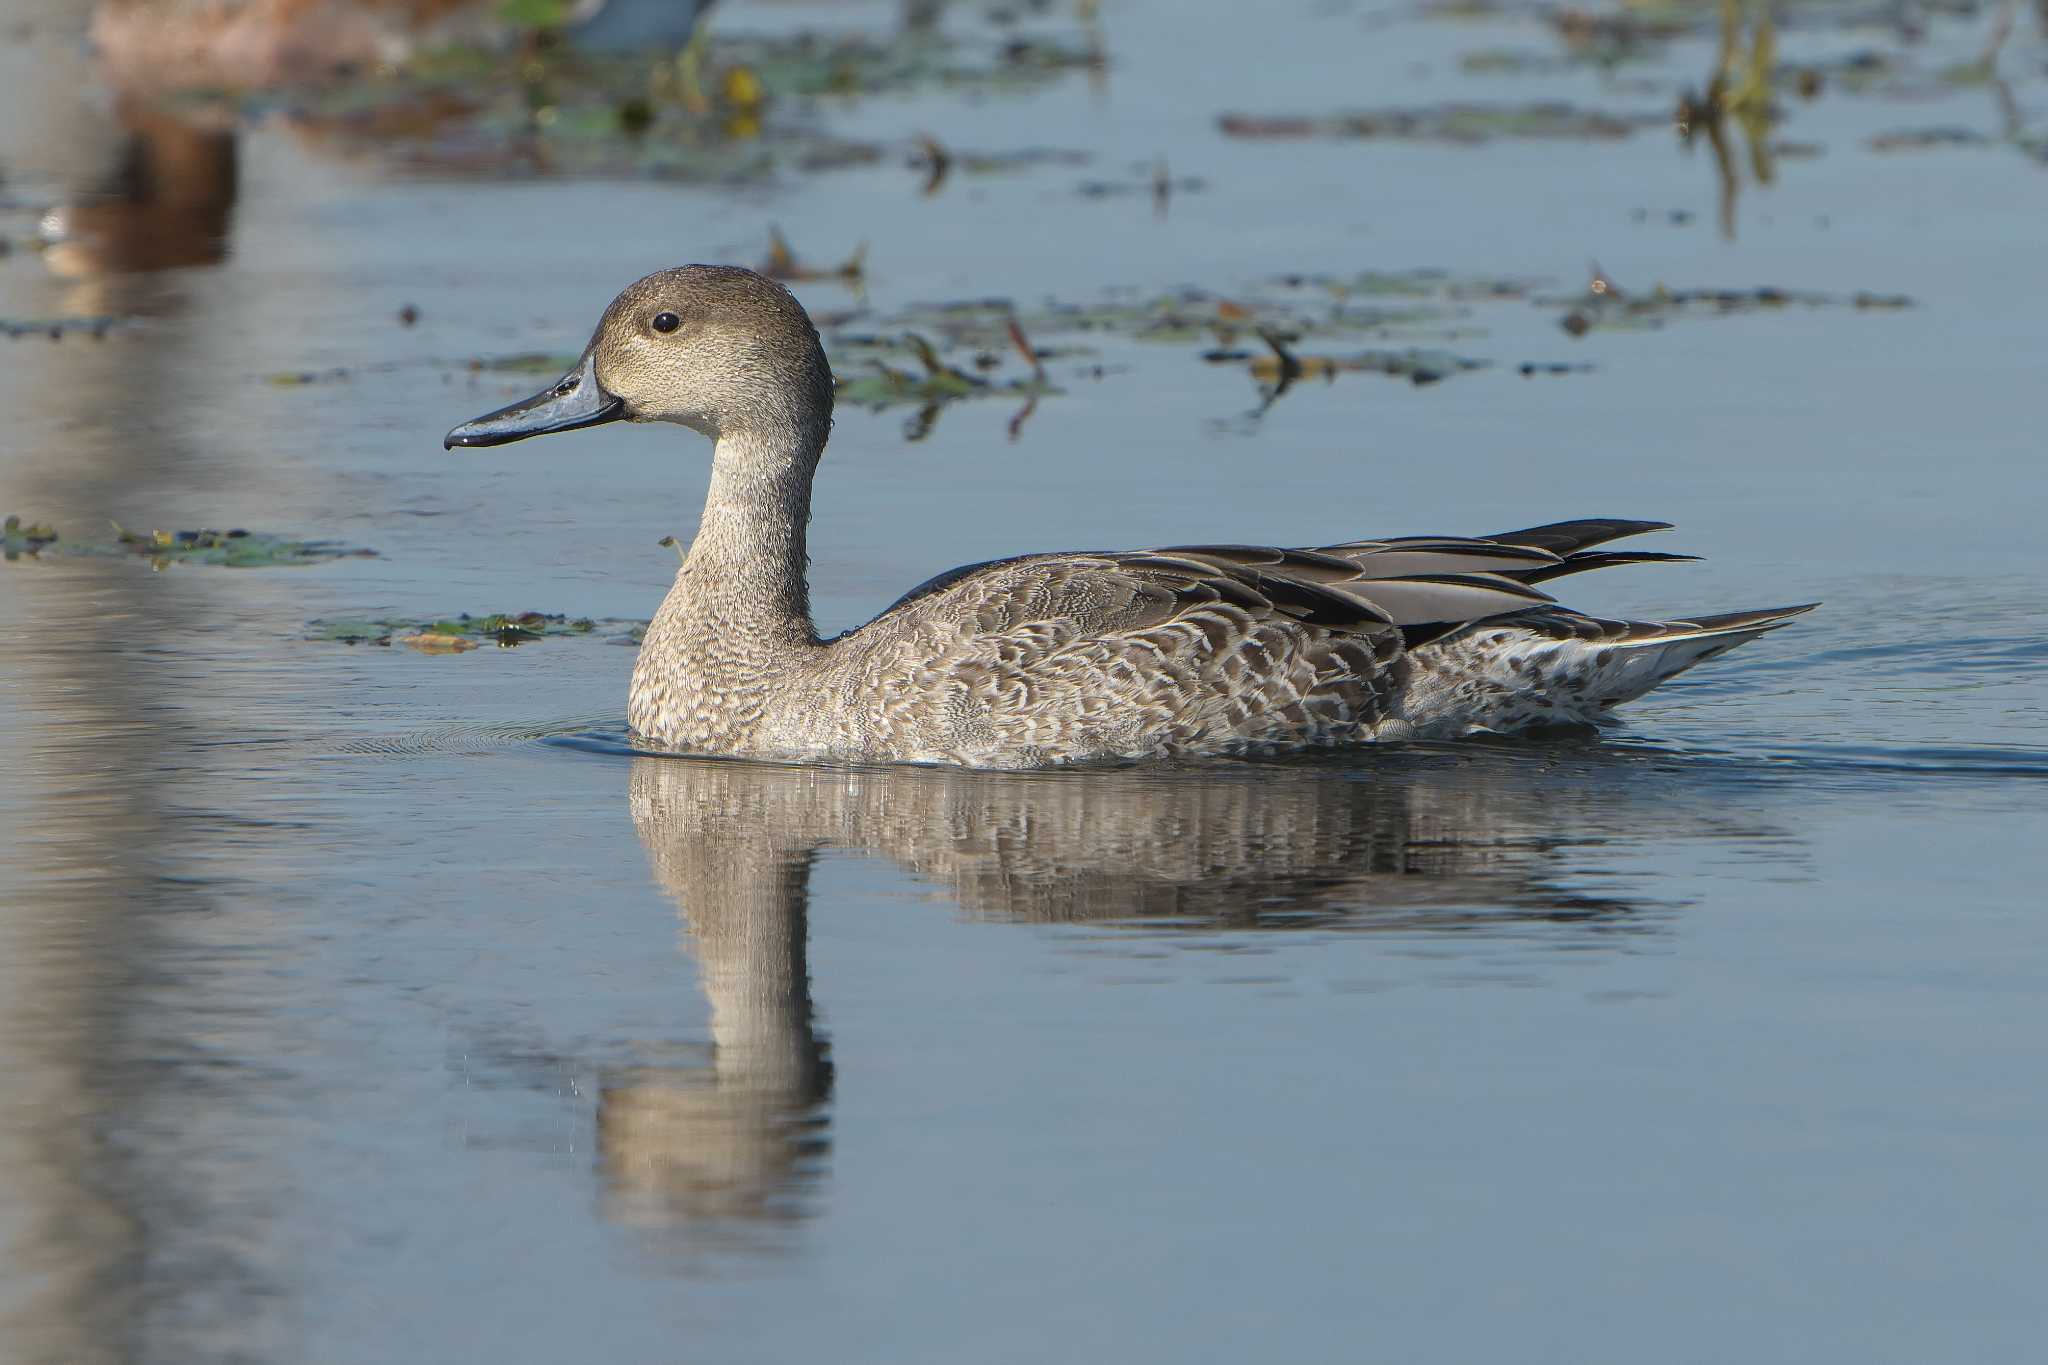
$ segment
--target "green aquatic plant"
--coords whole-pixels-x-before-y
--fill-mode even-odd
[[[24,522],[20,516],[9,514],[0,526],[0,551],[8,561],[16,560],[24,555],[36,557],[41,551],[59,540],[59,534],[54,528],[34,523]]]
[[[184,562],[234,568],[256,568],[296,566],[344,558],[375,557],[376,551],[331,540],[301,540],[238,529],[229,530],[129,531],[115,522],[116,544],[124,551],[150,560],[154,568],[161,569]]]

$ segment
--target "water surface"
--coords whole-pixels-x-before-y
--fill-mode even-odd
[[[1020,96],[896,94],[829,110],[846,136],[1092,153],[923,195],[901,161],[740,186],[416,176],[334,153],[280,120],[176,132],[188,195],[121,210],[198,242],[176,260],[17,251],[0,263],[0,314],[119,318],[107,335],[9,341],[0,508],[64,528],[243,526],[376,548],[379,557],[258,571],[52,555],[0,565],[0,1217],[5,1360],[1078,1360],[2021,1360],[2038,1348],[2042,996],[2048,985],[2048,660],[2036,399],[2043,170],[2011,146],[1881,154],[1867,139],[1908,122],[1996,127],[1989,93],[1960,85],[1921,107],[1831,91],[1781,129],[1825,150],[1743,190],[1727,237],[1711,158],[1653,127],[1621,141],[1440,145],[1226,138],[1215,116],[1550,97],[1656,113],[1712,59],[1693,38],[1641,66],[1478,76],[1461,53],[1557,45],[1532,17],[1464,24],[1312,4],[1249,27],[1238,6],[1104,6],[1109,69]],[[1011,438],[1014,404],[960,403],[912,442],[903,410],[842,412],[820,482],[812,551],[821,626],[843,628],[947,564],[1060,546],[1492,531],[1575,515],[1666,517],[1708,562],[1571,580],[1570,601],[1599,611],[1679,614],[1824,598],[1826,609],[1659,692],[1602,742],[1421,746],[1335,761],[1056,775],[783,768],[634,756],[621,733],[632,648],[585,638],[444,656],[306,640],[310,620],[526,610],[644,619],[693,525],[707,452],[686,432],[618,427],[500,451],[443,455],[439,433],[535,382],[468,371],[468,357],[574,348],[618,285],[677,259],[757,259],[771,220],[822,261],[870,241],[869,307],[988,295],[1085,302],[1115,288],[1245,290],[1284,272],[1435,269],[1578,291],[1589,259],[1626,285],[1903,292],[1915,308],[1769,310],[1572,339],[1536,304],[1479,309],[1449,344],[1497,363],[1421,388],[1364,374],[1301,385],[1267,407],[1244,370],[1109,336],[1052,368],[1058,387]],[[101,205],[128,140],[75,52],[81,18],[56,5],[9,54],[11,237],[53,205]],[[733,6],[732,28],[897,23],[893,7]],[[1169,204],[1078,188],[1160,157],[1205,185]],[[1901,44],[1888,29],[1787,26],[1789,61]],[[2040,107],[2043,39],[2024,15],[2002,59],[2023,110]],[[1988,16],[1935,18],[1915,63],[1975,54]],[[1591,373],[1523,377],[1521,362],[1592,363]],[[820,312],[857,306],[821,283],[801,290]]]

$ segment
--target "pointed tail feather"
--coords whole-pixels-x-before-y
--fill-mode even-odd
[[[1510,575],[1527,584],[1533,585],[1569,575],[1595,569],[1632,564],[1698,562],[1699,556],[1661,552],[1633,551],[1595,551],[1571,554],[1560,562],[1525,570],[1510,570]]]
[[[1786,607],[1709,615],[1681,621],[1631,623],[1622,638],[1591,646],[1595,651],[1614,650],[1606,662],[1593,665],[1602,683],[1597,688],[1597,703],[1605,708],[1638,698],[1660,684],[1699,663],[1732,650],[1788,623],[1793,618],[1817,608],[1819,602]]]
[[[1664,629],[1682,634],[1713,634],[1760,629],[1773,629],[1795,617],[1816,610],[1822,603],[1813,602],[1785,607],[1702,616],[1688,620],[1661,623]]]
[[[1601,620],[1560,608],[1537,608],[1476,623],[1418,645],[1410,655],[1416,669],[1403,719],[1417,737],[1449,737],[1481,731],[1508,733],[1546,726],[1596,724],[1611,707],[1636,699],[1681,672],[1780,627],[1819,604],[1700,616],[1690,620],[1643,622]]]

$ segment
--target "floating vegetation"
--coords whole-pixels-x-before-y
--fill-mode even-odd
[[[1113,198],[1143,195],[1149,197],[1157,214],[1164,217],[1174,195],[1202,192],[1208,188],[1206,180],[1192,176],[1173,176],[1163,156],[1149,166],[1139,165],[1130,168],[1130,178],[1123,180],[1086,180],[1077,187],[1077,192],[1084,198]]]
[[[462,371],[475,375],[496,375],[522,378],[559,376],[575,366],[581,358],[578,354],[537,351],[527,351],[491,356],[473,357],[459,361],[422,360],[404,363],[378,362],[352,366],[340,366],[314,371],[277,371],[262,376],[263,382],[273,387],[287,389],[326,384],[350,382],[361,377],[394,373],[405,368],[426,366]]]
[[[329,618],[309,622],[305,638],[319,642],[388,646],[399,644],[427,653],[453,653],[467,651],[488,643],[506,648],[554,637],[595,637],[636,644],[644,630],[646,622],[611,618],[600,619],[530,612],[473,615],[465,613],[451,617],[427,620],[415,618]]]
[[[1548,25],[1568,47],[1598,60],[1605,54],[1654,56],[1657,45],[1683,38],[1712,37],[1721,22],[1723,0],[1634,0],[1617,10],[1595,10],[1543,0],[1424,0],[1416,8],[1421,17],[1462,22],[1491,18],[1535,19]],[[1795,0],[1773,7],[1778,27],[1786,31],[1843,33],[1886,28],[1910,43],[1924,37],[1924,22],[1935,17],[1977,18],[1986,7],[1985,0],[1925,0],[1904,11],[1892,0]]]
[[[715,48],[720,61],[752,70],[768,95],[848,98],[935,88],[988,93],[1021,93],[1039,89],[1070,74],[1104,69],[1108,60],[1094,35],[1011,34],[982,42],[913,26],[890,36],[797,34],[788,36],[716,38]]]
[[[234,568],[258,568],[296,566],[344,558],[376,556],[376,551],[335,541],[293,539],[241,529],[219,530],[133,531],[114,523],[112,541],[64,539],[54,528],[25,522],[19,516],[9,516],[4,523],[4,558],[41,557],[48,551],[74,557],[110,557],[126,555],[147,559],[158,571],[183,562]]]
[[[1501,139],[1608,141],[1626,138],[1640,130],[1667,122],[1663,115],[1646,113],[1619,114],[1587,109],[1564,102],[1545,101],[1516,105],[1453,102],[1429,107],[1350,112],[1319,116],[1273,116],[1227,113],[1219,117],[1219,129],[1229,137],[1271,140],[1306,139],[1380,139],[1471,145]]]
[[[1299,335],[1331,336],[1443,323],[1454,315],[1449,296],[1422,286],[1413,292],[1353,290],[1294,277],[1297,281],[1229,296],[1193,287],[1142,296],[1134,291],[1085,304],[1051,301],[1025,309],[1004,298],[917,305],[884,319],[890,332],[911,331],[940,338],[944,345],[992,352],[1012,344],[1008,330],[1013,321],[1032,337],[1102,335],[1155,344],[1227,344],[1262,327]],[[877,339],[841,330],[840,345]],[[1061,353],[1041,346],[1039,356],[1049,358]]]
[[[367,371],[376,367],[351,367],[339,366],[317,371],[281,371],[269,373],[262,378],[273,387],[290,388],[344,381],[352,378],[358,373]]]
[[[909,167],[925,176],[920,192],[928,197],[937,194],[954,174],[974,176],[1009,173],[1043,165],[1083,165],[1091,159],[1087,152],[1044,148],[1029,148],[992,152],[962,151],[949,148],[929,134],[919,134],[914,141],[914,149],[908,160]]]
[[[1680,14],[1650,12],[1648,7],[1633,7],[1617,12],[1595,12],[1567,6],[1550,13],[1548,22],[1574,61],[1607,67],[1660,54],[1664,43],[1688,33],[1693,24]]]
[[[70,316],[34,319],[0,318],[0,332],[10,340],[27,337],[39,337],[58,342],[71,335],[82,335],[94,340],[103,340],[115,329],[132,324],[132,320],[104,315]]]
[[[1703,135],[1713,150],[1719,186],[1721,235],[1733,240],[1741,182],[1727,129],[1731,124],[1744,141],[1752,176],[1758,185],[1767,186],[1775,181],[1775,164],[1768,138],[1779,113],[1773,99],[1773,82],[1776,69],[1776,28],[1767,11],[1756,20],[1747,49],[1742,43],[1741,0],[1720,0],[1720,35],[1716,60],[1702,91],[1681,93],[1673,118],[1681,139],[1688,148]]]
[[[1300,380],[1314,378],[1332,380],[1342,373],[1375,373],[1406,379],[1418,387],[1438,382],[1449,375],[1486,368],[1489,362],[1432,349],[1368,350],[1346,355],[1296,355],[1282,336],[1261,331],[1268,353],[1221,349],[1206,352],[1202,358],[1211,363],[1245,363],[1255,382],[1282,391]]]
[[[1076,72],[1101,70],[1105,59],[1093,37],[1050,34],[959,36],[913,26],[891,35],[813,34],[697,37],[677,59],[597,55],[558,41],[532,41],[504,53],[460,46],[427,53],[372,78],[251,100],[250,112],[282,111],[303,136],[376,153],[404,168],[510,175],[629,176],[714,182],[764,178],[783,168],[813,171],[877,164],[890,153],[883,145],[833,136],[823,127],[822,102],[932,88],[992,94],[1035,91]]]
[[[19,515],[8,515],[0,526],[0,551],[9,562],[24,556],[36,557],[44,548],[59,541],[59,534],[54,528],[32,523],[25,523]]]
[[[967,398],[1008,397],[1026,401],[1010,426],[1014,436],[1042,397],[1059,393],[1045,371],[1047,362],[1093,354],[1093,340],[1187,346],[1208,363],[1242,363],[1256,383],[1277,393],[1302,377],[1377,372],[1425,385],[1490,363],[1430,345],[1390,346],[1294,356],[1292,347],[1307,340],[1323,345],[1349,338],[1415,338],[1438,342],[1479,332],[1469,320],[1474,306],[1529,301],[1538,283],[1527,279],[1455,276],[1438,270],[1295,273],[1275,277],[1228,296],[1194,286],[1149,295],[1124,290],[1092,303],[1048,301],[1026,308],[1004,297],[919,305],[878,317],[861,310],[821,320],[828,351],[841,377],[840,401],[877,409],[915,403],[921,410],[906,426],[909,439],[921,439],[942,406]],[[1024,358],[1029,375],[1005,378],[995,374],[1012,354]],[[941,358],[947,353],[962,354],[958,364]]]
[[[1880,154],[1950,149],[1962,147],[1977,148],[2012,147],[2034,161],[2048,166],[2048,129],[2038,133],[2009,128],[2003,135],[1995,136],[1956,126],[1937,126],[1924,128],[1895,130],[1872,136],[1866,144]]]
[[[1897,130],[1872,136],[1866,143],[1872,150],[1882,152],[1915,151],[1964,146],[1979,147],[1992,145],[1995,140],[1987,135],[1969,128],[1952,126],[1938,126],[1914,129]]]
[[[1088,341],[1099,338],[1155,344],[1226,348],[1267,332],[1298,339],[1428,334],[1433,340],[1469,331],[1472,305],[1529,299],[1538,282],[1527,279],[1460,277],[1436,270],[1297,273],[1274,277],[1229,295],[1194,286],[1153,293],[1117,290],[1090,304],[1049,300],[1030,307],[1003,297],[920,304],[878,317],[860,311],[823,320],[828,350],[841,366],[877,359],[923,359],[918,347],[972,351],[975,369],[992,369],[1011,348],[1023,355],[1017,332],[1031,336],[1030,354],[1039,362],[1093,353]],[[1074,338],[1076,343],[1047,345],[1045,338]]]
[[[1673,123],[1684,146],[1710,149],[1723,237],[1735,237],[1739,199],[1747,187],[1771,187],[1789,158],[1819,156],[1821,147],[1776,136],[1795,105],[1833,91],[1919,105],[1967,91],[1986,91],[1996,102],[1998,125],[1967,120],[1868,132],[1864,141],[1873,151],[1890,152],[2006,145],[2035,160],[2048,160],[2048,131],[2039,128],[2033,102],[2017,97],[1998,67],[2022,10],[2018,0],[1940,0],[1903,7],[1877,0],[1805,0],[1770,6],[1755,0],[1642,0],[1597,10],[1548,0],[1450,0],[1422,5],[1422,14],[1461,19],[1482,16],[1546,22],[1559,40],[1559,49],[1480,48],[1462,56],[1459,69],[1470,76],[1562,76],[1590,64],[1609,70],[1604,89],[1648,93],[1667,87],[1653,74],[1622,76],[1612,70],[1623,62],[1662,57],[1675,39],[1712,39],[1714,59],[1695,83],[1676,91]],[[1488,123],[1520,121],[1513,106],[1456,106],[1315,119],[1226,120],[1226,131],[1267,136],[1411,137],[1460,142],[1503,136]],[[1826,43],[1805,43],[1796,61],[1783,57],[1781,38],[1788,31],[1825,32]],[[1535,130],[1574,128],[1567,106],[1547,106]],[[1898,42],[1885,48],[1850,45],[1876,29],[1892,30]],[[2033,85],[2042,71],[2038,64],[2013,64],[2012,80]],[[1928,40],[1937,21],[1947,21],[1940,46]],[[1594,119],[1586,132],[1621,134]],[[1954,60],[1965,42],[1973,56]]]
[[[836,377],[839,404],[875,412],[913,408],[903,427],[907,441],[926,438],[944,410],[959,402],[993,399],[1017,404],[1008,428],[1017,437],[1042,400],[1064,392],[1048,366],[1085,359],[1075,374],[1101,379],[1103,349],[1128,344],[1180,346],[1205,363],[1240,365],[1270,402],[1302,379],[1378,373],[1422,387],[1504,362],[1464,351],[1464,343],[1488,333],[1486,310],[1509,306],[1564,310],[1559,323],[1568,334],[1657,328],[1674,317],[1801,308],[1897,309],[1912,305],[1906,297],[1873,293],[1841,296],[1774,288],[1625,291],[1597,271],[1583,294],[1542,294],[1542,281],[1525,277],[1466,275],[1424,270],[1297,271],[1268,277],[1229,294],[1192,286],[1156,292],[1112,290],[1090,303],[1049,299],[1030,306],[1002,296],[924,303],[882,313],[863,302],[813,315]],[[578,361],[571,353],[519,352],[455,362],[472,375],[499,376],[523,384],[564,374]],[[830,270],[805,266],[779,233],[771,232],[771,266],[787,278],[848,279],[861,269],[860,255]],[[390,367],[373,365],[364,369],[271,375],[271,383],[293,387]],[[1524,377],[1587,373],[1587,363],[1506,362]]]
[[[471,373],[525,376],[550,376],[564,374],[577,365],[581,354],[561,352],[518,352],[504,355],[474,358],[464,363]]]
[[[773,279],[789,282],[805,282],[826,281],[844,284],[858,292],[864,285],[867,246],[865,242],[858,245],[850,256],[837,266],[819,268],[807,265],[799,260],[779,229],[771,226],[768,256],[758,268],[759,272]]]
[[[839,400],[878,411],[895,405],[916,404],[920,410],[906,425],[906,439],[917,442],[929,434],[941,409],[951,403],[970,398],[1003,397],[1025,401],[1009,425],[1014,440],[1041,397],[1059,392],[1050,383],[1040,356],[1013,317],[1008,324],[1007,338],[1031,369],[1027,377],[992,381],[945,363],[927,339],[915,333],[906,334],[902,341],[919,360],[920,371],[903,370],[871,357],[868,371],[840,377],[838,385]]]
[[[1848,296],[1765,287],[1750,289],[1674,289],[1661,284],[1643,293],[1624,291],[1597,269],[1585,293],[1577,298],[1538,300],[1543,305],[1568,308],[1559,325],[1569,334],[1578,337],[1595,330],[1647,330],[1662,327],[1667,321],[1686,316],[1721,316],[1792,309],[1842,308],[1891,311],[1914,306],[1907,296],[1861,292]]]
[[[299,540],[239,529],[227,530],[132,531],[113,525],[120,549],[150,560],[153,568],[162,569],[178,563],[194,563],[239,568],[296,566],[337,559],[375,557],[377,551],[328,540]]]
[[[1499,48],[1477,50],[1465,53],[1459,59],[1459,70],[1469,74],[1553,75],[1569,72],[1583,63],[1574,56],[1520,49]]]
[[[1271,281],[1275,286],[1290,291],[1315,290],[1344,303],[1356,298],[1431,299],[1448,304],[1527,299],[1541,281],[1510,277],[1460,277],[1441,270],[1423,269],[1397,272],[1367,271],[1346,274],[1330,273],[1282,275]]]

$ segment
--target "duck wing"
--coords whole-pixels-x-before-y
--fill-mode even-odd
[[[1268,547],[1198,546],[1135,552],[1072,552],[998,561],[946,574],[833,646],[845,671],[832,685],[870,698],[868,730],[890,744],[941,760],[988,766],[1034,766],[1042,762],[1326,746],[1365,739],[1398,703],[1405,641],[1398,604],[1383,605],[1357,589],[1358,569],[1335,557]],[[1527,607],[1537,591],[1511,583],[1504,591],[1483,586],[1478,595]]]
[[[1416,536],[1356,541],[1317,549],[1319,553],[1344,558],[1375,577],[1481,572],[1499,575],[1529,585],[1588,570],[1637,563],[1696,561],[1696,556],[1645,551],[1595,551],[1593,547],[1648,532],[1671,529],[1670,523],[1600,518],[1562,522],[1484,537]]]
[[[1228,612],[1242,627],[1270,621],[1370,634],[1397,632],[1393,617],[1367,600],[1337,589],[1338,582],[1358,577],[1355,569],[1337,559],[1265,547],[1183,547],[1148,551],[1075,551],[1023,556],[964,566],[927,580],[855,634],[860,635],[894,626],[958,624],[983,637],[1034,627],[1048,639],[1144,632],[1207,612]]]
[[[1556,603],[1533,585],[1569,574],[1618,564],[1691,560],[1692,556],[1642,552],[1597,552],[1590,547],[1668,527],[1669,523],[1585,518],[1486,537],[1405,536],[1296,548],[1230,544],[1176,546],[1143,552],[1079,551],[1011,557],[962,566],[936,576],[897,599],[873,624],[941,597],[987,623],[1090,619],[1107,610],[1104,626],[1142,629],[1164,624],[1175,611],[1226,602],[1260,619],[1281,617],[1335,629],[1442,628]]]

